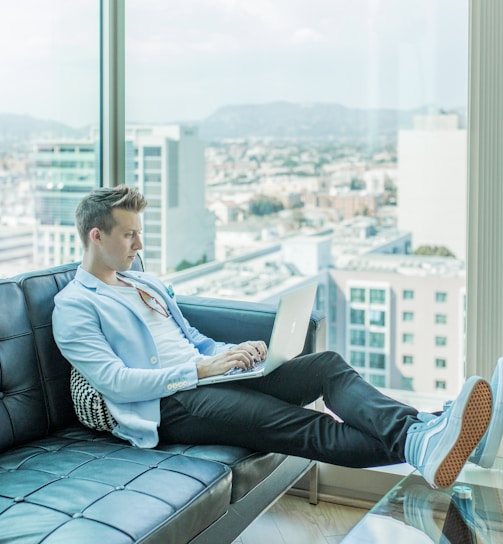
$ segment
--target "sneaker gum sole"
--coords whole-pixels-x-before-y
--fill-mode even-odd
[[[489,426],[492,427],[492,432],[487,434],[486,443],[479,453],[478,459],[474,460],[478,465],[484,468],[491,468],[495,461],[501,440],[501,434],[497,431],[503,427],[503,401],[500,383],[503,378],[503,358],[498,359],[496,369],[491,382],[491,387],[493,395],[493,418]]]
[[[439,467],[435,475],[434,484],[438,487],[444,488],[452,485],[472,452],[483,436],[490,422],[492,410],[492,395],[490,386],[486,381],[481,381],[476,384],[471,393],[470,398],[465,407],[461,429],[459,436],[454,446]]]

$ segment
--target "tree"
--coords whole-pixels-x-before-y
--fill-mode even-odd
[[[250,214],[260,216],[269,215],[273,213],[276,213],[284,209],[283,204],[277,199],[273,197],[269,197],[264,195],[260,195],[251,201],[249,207]]]
[[[414,252],[415,255],[436,256],[447,257],[451,257],[455,258],[455,256],[447,247],[443,246],[422,245],[417,248]]]
[[[352,190],[363,190],[366,188],[366,184],[364,180],[354,177],[353,177],[351,181],[350,188]]]
[[[175,271],[180,271],[196,266],[207,263],[207,257],[205,253],[199,260],[195,262],[191,262],[184,259],[176,266]]]

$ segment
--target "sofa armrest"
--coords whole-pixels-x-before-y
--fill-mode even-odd
[[[186,319],[203,334],[216,340],[231,343],[238,343],[248,340],[263,340],[268,344],[270,339],[277,308],[270,304],[190,296],[177,296],[177,301]],[[325,317],[321,312],[313,311],[311,317],[304,347],[303,354],[312,353],[326,349],[326,322]]]

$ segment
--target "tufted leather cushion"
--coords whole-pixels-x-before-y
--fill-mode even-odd
[[[33,334],[27,315],[25,303],[22,292],[17,284],[9,280],[0,282],[0,299],[2,307],[0,314],[0,451],[43,435],[47,432],[48,421],[42,386],[39,373],[37,368]]]
[[[235,503],[243,498],[261,482],[286,459],[286,455],[271,453],[267,454],[254,452],[245,448],[229,446],[211,445],[192,446],[182,445],[168,445],[160,444],[156,449],[161,451],[182,453],[188,456],[215,462],[224,463],[232,470],[232,486],[231,503]]]
[[[117,543],[146,542],[187,542],[226,512],[230,499],[231,485],[231,472],[225,465],[176,453],[134,448],[106,433],[98,435],[78,425],[66,431],[9,451],[0,456],[0,539],[13,543],[18,538],[25,544],[43,542],[47,544],[90,543],[96,538],[96,542]]]
[[[28,318],[31,324],[40,368],[45,387],[47,407],[49,415],[50,429],[57,429],[74,422],[76,418],[70,394],[69,382],[70,374],[70,366],[57,347],[52,334],[52,314],[54,307],[54,297],[74,276],[78,264],[74,264],[27,274],[17,278],[26,300]]]

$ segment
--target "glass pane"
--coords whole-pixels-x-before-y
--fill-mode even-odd
[[[403,293],[403,299],[406,300],[413,300],[414,298],[414,291],[412,290],[404,290]]]
[[[385,365],[386,359],[384,354],[380,353],[370,353],[369,356],[369,364],[370,368],[372,368],[385,369]]]
[[[447,364],[446,360],[442,358],[436,358],[435,361],[435,366],[438,368],[446,368]]]
[[[378,326],[383,327],[385,326],[385,312],[381,311],[374,310],[370,310],[369,313],[369,321],[370,325]]]
[[[350,364],[355,367],[364,367],[365,365],[365,352],[357,351],[351,351],[350,354]]]
[[[99,38],[100,19],[99,2],[53,0],[49,2],[24,0],[3,4],[0,22],[0,102],[2,106],[0,117],[0,218],[3,228],[0,237],[0,278],[31,270],[79,260],[81,253],[81,244],[75,232],[73,216],[76,204],[82,196],[97,185],[100,160],[98,133],[100,105]]]
[[[404,333],[402,336],[402,342],[405,344],[413,344],[414,340],[414,335],[409,333]]]
[[[370,332],[369,335],[369,345],[370,347],[374,347],[383,348],[385,344],[385,335],[384,333],[380,333]]]
[[[128,0],[126,7],[126,106],[127,138],[134,150],[137,182],[151,203],[144,218],[146,268],[174,284],[177,293],[276,302],[282,292],[309,277],[330,287],[337,294],[317,303],[327,317],[328,345],[350,360],[352,344],[361,346],[368,362],[370,349],[360,331],[348,332],[355,323],[370,333],[377,325],[385,336],[385,387],[402,388],[401,371],[404,355],[415,358],[406,388],[426,393],[436,392],[435,380],[445,380],[447,393],[454,396],[462,385],[464,302],[465,298],[466,120],[468,65],[468,0],[393,0],[236,2],[215,2],[211,0]],[[435,316],[441,312],[451,325],[444,354],[451,362],[447,379],[443,373],[423,379],[424,365],[436,358],[435,333]],[[369,319],[377,303],[384,313]],[[149,156],[149,148],[161,149],[159,156]],[[172,274],[189,266],[190,274]]]
[[[360,346],[364,346],[366,341],[366,335],[365,331],[361,330],[352,329],[350,332],[350,344],[353,345]]]
[[[365,302],[366,298],[366,291],[365,289],[357,288],[351,288],[350,291],[350,298],[351,302]]]
[[[371,303],[380,304],[384,304],[385,302],[385,290],[379,289],[371,289],[370,292],[370,301]]]
[[[351,324],[357,324],[364,325],[365,323],[365,312],[366,311],[362,310],[351,309],[351,313],[350,320]]]
[[[413,391],[411,390],[414,390],[413,384],[414,386],[414,379],[410,377],[402,377],[401,380],[401,389]]]

